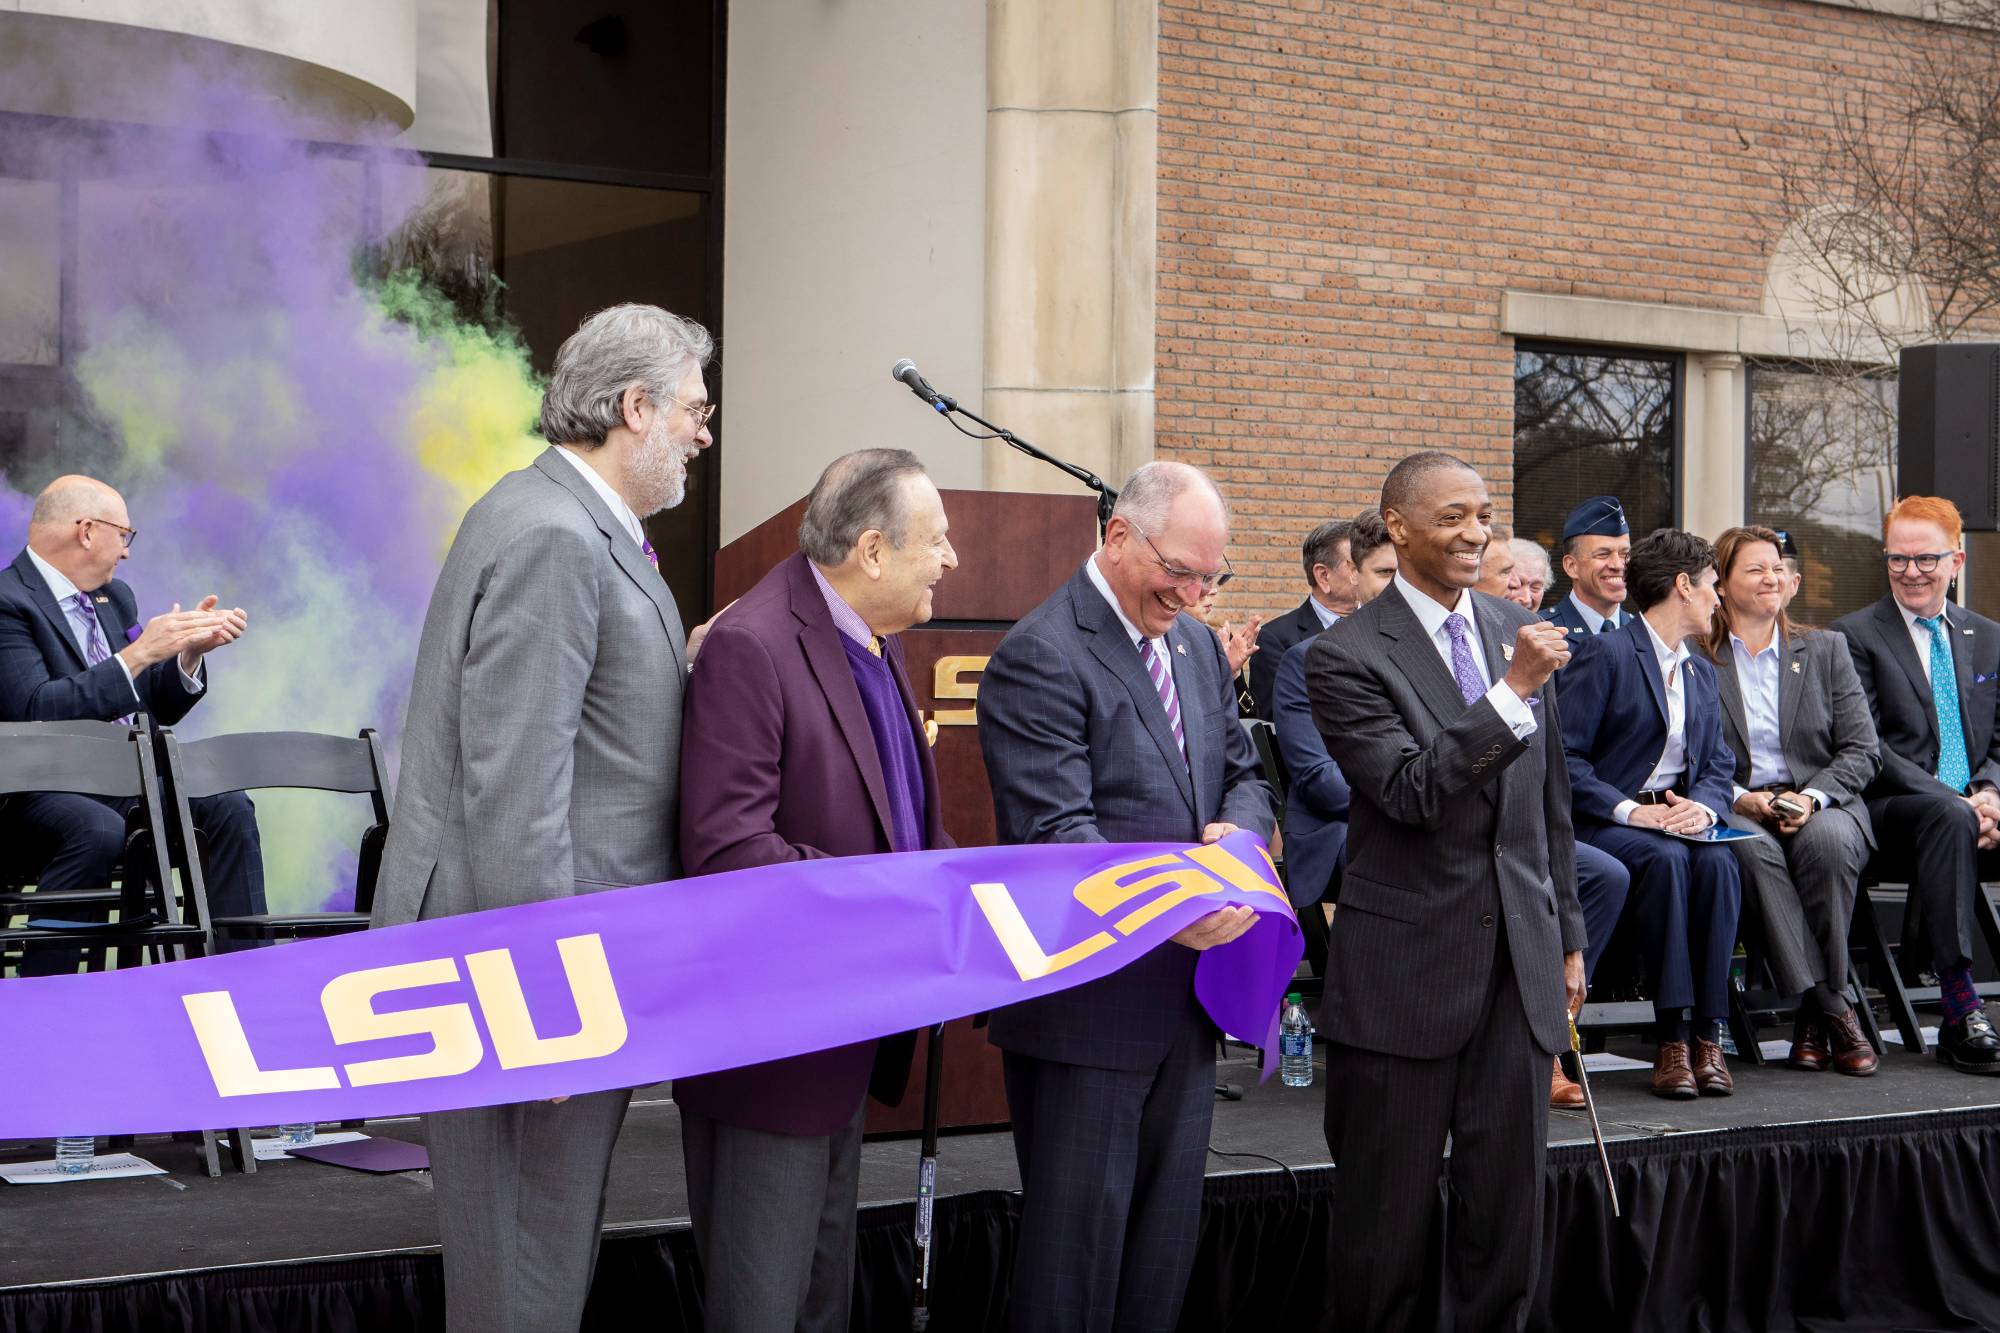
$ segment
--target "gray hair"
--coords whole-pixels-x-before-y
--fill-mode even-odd
[[[698,324],[654,306],[628,303],[603,309],[588,317],[562,344],[541,405],[539,432],[549,443],[601,445],[623,421],[622,400],[626,390],[636,385],[663,405],[692,367],[705,366],[714,354],[714,338]]]
[[[1324,565],[1331,568],[1338,563],[1337,549],[1350,542],[1353,526],[1350,520],[1334,520],[1317,525],[1305,538],[1302,545],[1302,563],[1308,582],[1312,582],[1312,572],[1315,566]]]
[[[902,483],[910,475],[927,475],[921,461],[909,450],[878,448],[850,452],[828,465],[809,494],[799,533],[800,550],[815,564],[829,568],[842,564],[867,530],[883,531],[892,546],[900,549],[906,536],[907,516]]]
[[[1184,463],[1156,461],[1142,465],[1131,474],[1119,492],[1112,514],[1135,524],[1150,535],[1163,531],[1173,504],[1187,490],[1200,487],[1213,497],[1227,522],[1228,506],[1219,489],[1202,469]]]
[[[1549,553],[1536,542],[1524,538],[1516,537],[1510,540],[1510,546],[1517,562],[1539,570],[1544,581],[1553,580],[1553,564]]]

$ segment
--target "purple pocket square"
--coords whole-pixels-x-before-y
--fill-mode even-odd
[[[126,640],[128,644],[136,642],[143,632],[142,626],[135,624],[126,630]]]
[[[1994,680],[2000,673],[1993,674],[1975,674],[1975,685],[1985,683]]]

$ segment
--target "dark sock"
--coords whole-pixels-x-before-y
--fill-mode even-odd
[[[1945,1022],[1957,1022],[1982,1007],[1969,966],[1963,966],[1940,974],[1941,1005]]]
[[[1685,1042],[1689,1039],[1689,1030],[1687,1021],[1680,1016],[1656,1015],[1656,1025],[1658,1033],[1658,1040],[1662,1042],[1679,1040]]]
[[[1808,993],[1808,998],[1818,1007],[1821,1012],[1830,1015],[1839,1015],[1847,1012],[1850,1006],[1845,994],[1828,983],[1817,983]]]
[[[1696,1018],[1689,1026],[1690,1039],[1706,1041],[1712,1043],[1716,1043],[1717,1020]]]

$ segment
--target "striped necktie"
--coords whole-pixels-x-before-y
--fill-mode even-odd
[[[106,637],[91,600],[90,593],[79,590],[70,601],[84,617],[83,648],[87,666],[93,668],[109,660],[111,655]],[[115,720],[127,726],[133,725],[133,715],[128,714]]]
[[[1184,763],[1187,757],[1182,719],[1172,675],[1170,670],[1150,639],[1141,639],[1139,643],[1140,654],[1161,701]]]

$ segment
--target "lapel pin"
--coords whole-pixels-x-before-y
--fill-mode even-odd
[[[1175,646],[1177,652],[1181,655],[1186,655],[1186,649],[1185,645],[1181,643],[1177,643]]]
[[[98,604],[108,604],[110,600],[108,596],[99,594],[94,596],[94,602]]]
[[[1800,662],[1794,661],[1790,665],[1790,670],[1795,674],[1799,674],[1803,671]]]
[[[1502,645],[1501,652],[1504,661],[1511,662],[1514,655],[1514,650],[1512,644]]]

